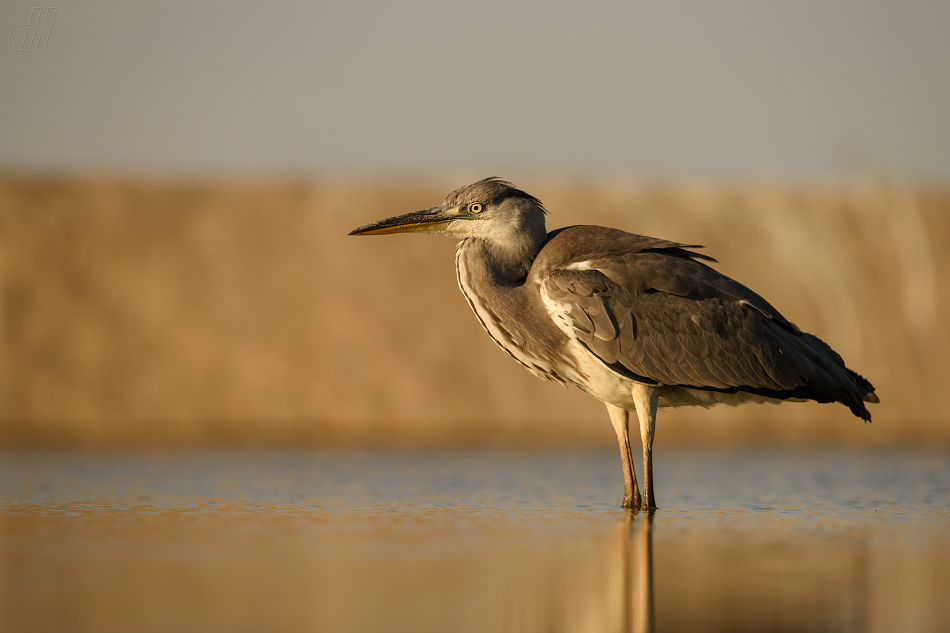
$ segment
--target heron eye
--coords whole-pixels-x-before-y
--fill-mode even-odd
[[[483,205],[480,203],[474,203],[470,205],[470,212],[476,214],[480,213],[483,209]]]

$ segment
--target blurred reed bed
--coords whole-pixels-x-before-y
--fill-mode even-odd
[[[227,181],[22,177],[0,176],[0,444],[328,443],[384,445],[508,444],[515,445],[613,444],[600,404],[576,390],[537,380],[499,351],[482,331],[455,285],[453,240],[431,236],[348,238],[348,230],[378,218],[432,206],[463,181],[413,182],[334,179]],[[554,181],[535,178],[515,183],[547,203],[550,228],[587,222],[704,246],[720,269],[763,295],[792,321],[824,339],[875,385],[883,403],[872,408],[875,423],[865,426],[841,406],[806,404],[664,411],[659,420],[658,445],[716,443],[950,444],[950,403],[939,397],[950,377],[950,208],[950,189],[922,188],[877,181],[804,186],[740,183],[597,180]]]

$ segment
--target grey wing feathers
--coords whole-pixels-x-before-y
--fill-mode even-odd
[[[566,307],[578,340],[608,365],[635,378],[666,385],[687,385],[720,389],[729,389],[740,385],[777,390],[794,387],[796,380],[784,363],[776,363],[777,350],[771,336],[763,336],[759,321],[766,321],[761,315],[737,303],[713,299],[699,301],[660,292],[629,293],[597,270],[559,270],[550,272],[543,282],[545,293],[550,299]]]
[[[644,238],[640,243],[650,247],[616,254],[599,252],[598,256],[586,259],[583,252],[557,267],[550,267],[538,278],[548,299],[561,307],[578,341],[613,370],[632,379],[651,384],[674,385],[728,392],[743,391],[778,398],[805,398],[826,402],[837,401],[848,405],[857,416],[870,419],[861,397],[873,393],[873,386],[846,367],[840,357],[818,338],[801,332],[767,302],[747,288],[694,259],[696,255],[683,245]]]
[[[697,300],[712,298],[732,299],[739,301],[794,331],[798,331],[797,327],[785,319],[777,310],[761,297],[741,284],[697,260],[716,262],[714,258],[689,250],[701,247],[628,233],[616,229],[594,226],[575,226],[553,232],[544,251],[544,265],[552,269],[564,268],[578,262],[585,262],[590,268],[598,271],[622,288],[632,293],[656,291]]]

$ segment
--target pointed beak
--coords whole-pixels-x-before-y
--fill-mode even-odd
[[[456,206],[442,205],[428,209],[409,213],[389,218],[357,228],[349,233],[349,235],[379,235],[408,232],[417,232],[428,233],[445,231],[451,223],[459,219],[460,209]]]

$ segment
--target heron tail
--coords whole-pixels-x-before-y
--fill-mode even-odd
[[[845,403],[855,415],[868,422],[871,422],[871,416],[864,405],[865,402],[874,403],[880,403],[879,397],[876,394],[873,385],[866,379],[852,370],[846,369],[854,381],[858,398],[853,401]]]

